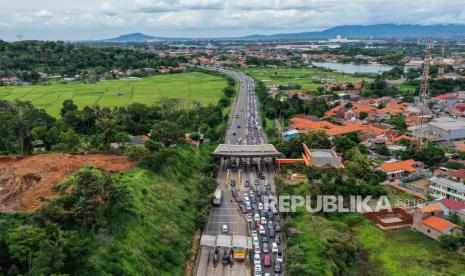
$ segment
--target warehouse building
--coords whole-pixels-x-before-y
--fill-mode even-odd
[[[465,138],[465,119],[461,118],[443,117],[439,117],[428,123],[428,129],[430,133],[438,137],[442,140],[457,140]]]

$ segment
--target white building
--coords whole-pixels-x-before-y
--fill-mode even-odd
[[[465,183],[455,181],[440,177],[434,177],[429,179],[431,183],[429,187],[432,195],[437,198],[440,199],[450,198],[456,200],[460,202],[465,202]]]
[[[445,140],[456,140],[465,138],[465,119],[460,117],[456,118],[449,117],[441,117],[433,119],[432,121],[428,123],[428,129],[432,134],[441,138]]]

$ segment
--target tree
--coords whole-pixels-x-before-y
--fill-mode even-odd
[[[111,144],[110,143],[114,142],[118,133],[118,125],[114,119],[108,119],[106,118],[98,120],[96,124],[97,130],[102,136],[103,134],[105,146],[107,147]]]
[[[393,116],[389,121],[389,123],[393,125],[398,130],[405,130],[407,129],[407,125],[403,116],[401,115],[396,115],[398,116]]]
[[[61,134],[61,140],[63,144],[64,148],[65,151],[70,152],[75,151],[80,142],[79,135],[77,135],[73,129],[69,129],[69,130]]]
[[[388,156],[390,155],[390,151],[389,150],[385,144],[380,144],[382,145],[377,145],[375,149],[375,152],[381,155]]]
[[[439,241],[442,247],[451,251],[456,251],[459,247],[459,246],[463,244],[464,237],[462,236],[464,235],[453,234],[445,235],[447,234],[443,234],[439,236]]]
[[[130,162],[140,161],[141,160],[145,158],[149,155],[149,151],[142,147],[136,147],[132,146],[134,147],[128,147],[124,152]]]
[[[72,199],[74,209],[73,216],[81,226],[87,229],[96,229],[105,225],[106,223],[106,219],[105,214],[108,207],[107,203],[109,195],[107,192],[106,188],[111,185],[111,178],[100,171],[89,169],[79,172],[76,178],[76,183],[75,187],[70,195]]]
[[[76,111],[78,110],[77,104],[76,106],[73,101],[68,99],[63,102],[63,106],[60,112],[60,113],[62,117],[69,112]]]
[[[357,146],[357,143],[356,143],[347,137],[345,136],[337,136],[336,138],[335,136],[334,142],[336,149],[337,152],[341,152],[344,153],[352,148]]]
[[[366,119],[368,117],[368,113],[364,111],[363,111],[359,113],[359,119],[362,120]]]
[[[177,124],[173,122],[166,120],[156,122],[153,126],[151,134],[152,139],[166,146],[170,145],[175,143],[178,138],[182,135],[182,133]]]

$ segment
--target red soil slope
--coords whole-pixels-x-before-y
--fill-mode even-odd
[[[39,197],[52,198],[55,194],[51,188],[56,184],[62,181],[82,168],[86,166],[90,166],[111,172],[127,170],[137,165],[132,162],[128,162],[124,156],[109,154],[100,154],[102,153],[74,155],[57,153],[59,154],[51,154],[35,155],[22,158],[18,157],[0,157],[0,211],[7,212],[31,212],[40,206],[40,202]]]

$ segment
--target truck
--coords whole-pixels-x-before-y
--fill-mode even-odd
[[[214,193],[213,204],[215,206],[220,206],[222,201],[223,192],[219,186]]]

